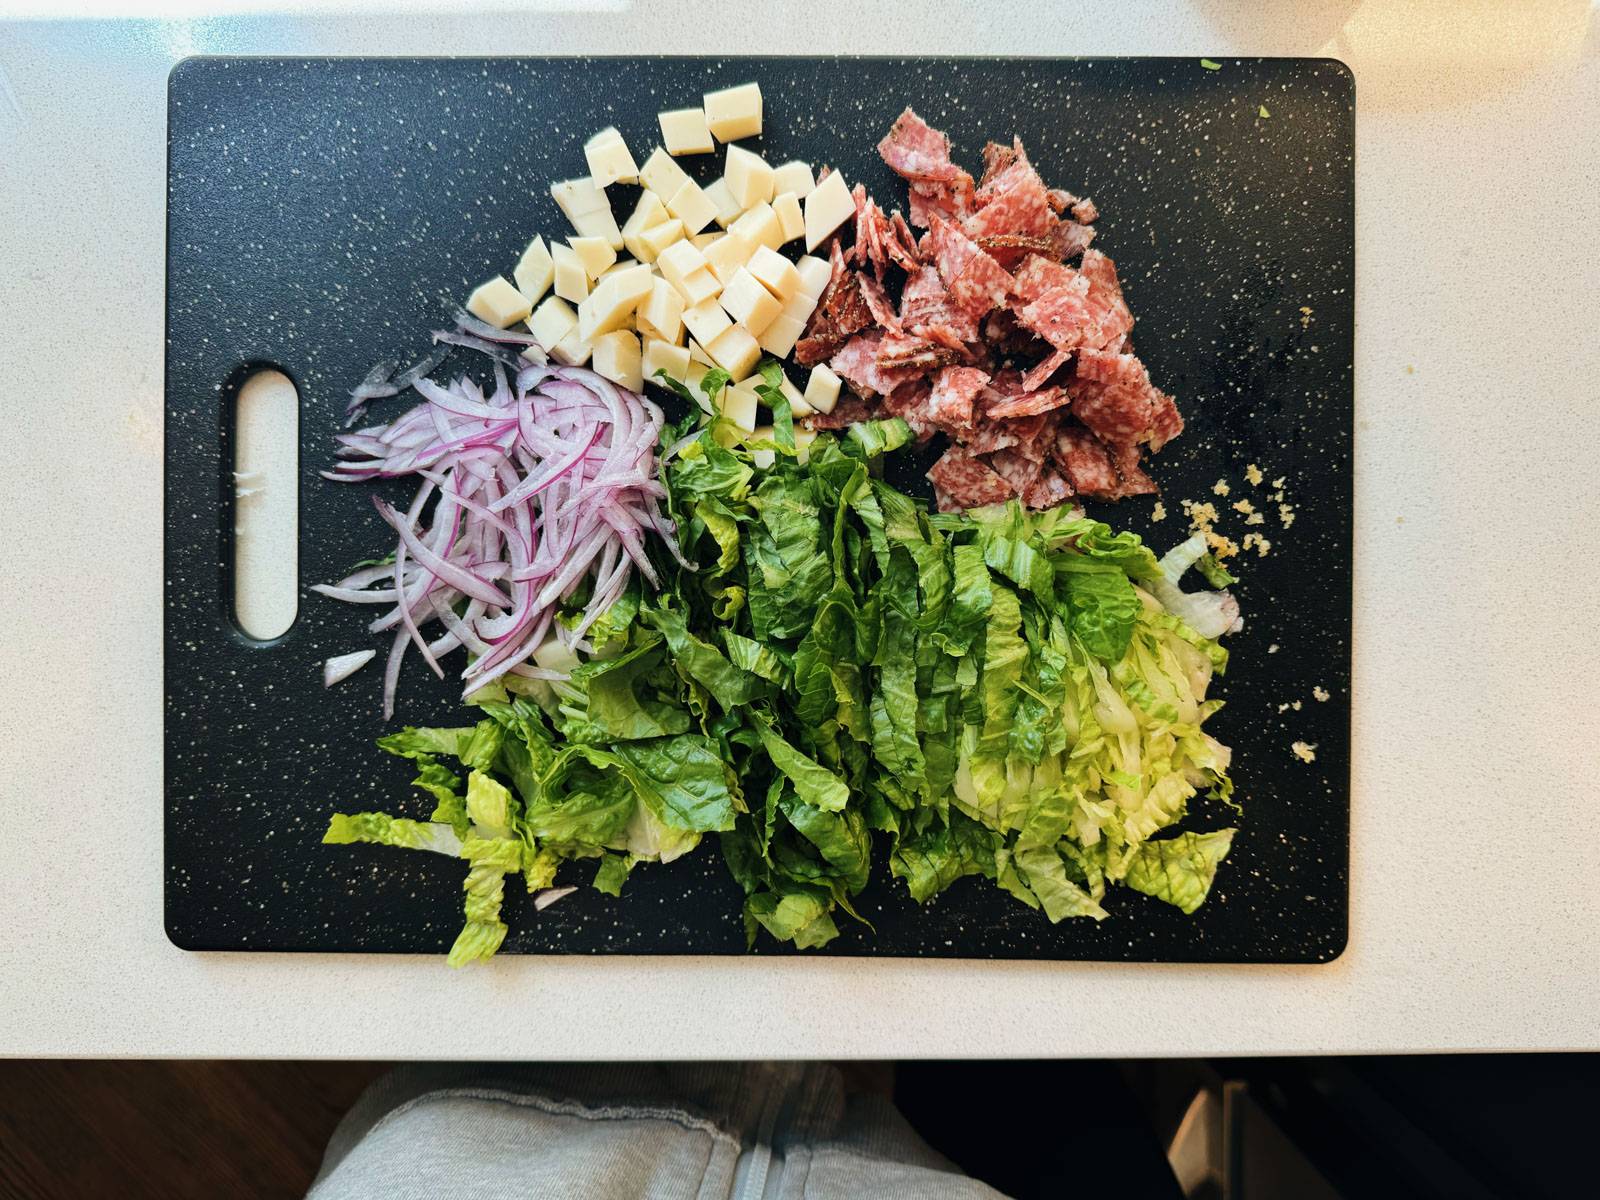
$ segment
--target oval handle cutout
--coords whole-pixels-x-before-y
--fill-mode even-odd
[[[280,371],[265,368],[250,375],[237,392],[234,415],[233,508],[234,517],[233,614],[240,629],[253,640],[268,641],[281,637],[294,623],[298,610],[298,392],[292,381]]]

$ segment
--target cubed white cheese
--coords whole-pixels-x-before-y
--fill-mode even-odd
[[[668,377],[682,382],[687,380],[690,364],[689,349],[652,337],[647,337],[643,347],[642,372],[645,382],[659,383],[656,372],[665,371]]]
[[[725,230],[744,210],[734,199],[724,178],[719,178],[703,189],[706,195],[716,208],[716,223]]]
[[[513,272],[513,279],[517,288],[531,304],[537,304],[553,282],[553,262],[542,237],[536,237],[527,247]]]
[[[757,248],[746,264],[748,271],[783,304],[799,291],[800,279],[794,264],[771,248],[763,245]]]
[[[804,236],[804,219],[800,199],[793,192],[786,192],[775,196],[771,203],[778,220],[784,243]]]
[[[600,280],[591,295],[579,305],[578,326],[580,337],[594,345],[599,336],[623,327],[652,289],[653,277],[649,266],[637,265]]]
[[[579,236],[603,236],[615,250],[623,246],[621,235],[604,192],[589,177],[581,177],[551,184],[551,194]]]
[[[532,345],[524,345],[519,352],[522,358],[533,364],[544,365],[547,358],[546,353],[542,346]]]
[[[791,193],[802,201],[815,185],[811,164],[798,160],[792,160],[774,168],[774,194]]]
[[[681,221],[674,218],[645,231],[640,237],[640,241],[650,253],[651,261],[664,249],[684,237],[684,227]]]
[[[690,242],[703,252],[710,245],[723,235],[717,231],[707,231],[689,238]]]
[[[577,327],[577,316],[571,307],[559,297],[551,296],[542,302],[527,321],[527,326],[546,351],[551,350]]]
[[[719,295],[719,302],[728,315],[746,328],[751,335],[758,337],[781,311],[781,303],[745,268],[740,268]]]
[[[841,225],[856,214],[854,201],[841,173],[835,169],[804,200],[804,212],[806,247],[808,253],[816,249]]]
[[[582,338],[575,326],[551,351],[551,357],[566,365],[573,366],[581,366],[589,360],[592,350],[590,343]]]
[[[716,206],[693,180],[686,179],[666,203],[670,213],[682,221],[685,232],[689,234],[697,234],[715,219],[717,212]]]
[[[731,230],[705,249],[703,255],[706,265],[724,287],[744,265],[756,248],[754,241],[745,235]]]
[[[759,156],[738,146],[728,145],[726,152],[725,170],[723,178],[731,196],[741,210],[747,209],[759,203],[770,201],[773,195],[773,169]]]
[[[760,346],[748,330],[736,324],[729,327],[705,348],[714,361],[736,379],[748,375],[755,367],[760,357]]]
[[[788,356],[804,332],[805,322],[780,314],[770,320],[759,337],[759,344],[764,351],[780,359]]]
[[[712,153],[715,147],[702,107],[659,112],[658,119],[664,145],[668,152],[674,156],[691,154]]]
[[[643,385],[641,348],[638,336],[627,330],[616,330],[599,336],[593,341],[592,366],[597,373],[635,392],[640,391]]]
[[[666,222],[671,218],[659,196],[648,189],[643,191],[632,213],[621,228],[624,244],[629,252],[640,261],[653,261],[653,256],[642,244],[641,238],[645,231]]]
[[[703,97],[703,108],[709,130],[720,141],[725,142],[760,134],[762,130],[763,103],[759,85],[753,82],[707,93]]]
[[[725,330],[731,326],[732,322],[719,304],[713,299],[692,307],[687,307],[682,310],[681,319],[690,334],[702,344],[710,344]]]
[[[717,366],[702,344],[690,338],[689,345],[691,364],[699,364],[707,368]],[[700,375],[704,376],[704,371],[700,371]]]
[[[604,238],[592,237],[575,237],[568,240],[568,244],[581,262],[586,274],[591,281],[596,280],[617,261],[617,253]]]
[[[716,415],[716,409],[711,401],[706,398],[701,386],[706,375],[715,365],[709,361],[708,356],[698,359],[693,357],[694,351],[699,348],[691,343],[691,361],[684,381],[689,388],[697,404],[709,415]]]
[[[804,399],[803,394],[797,386],[785,375],[781,378],[780,389],[789,401],[793,415],[797,417],[812,415],[815,411]]]
[[[642,265],[633,258],[620,258],[603,272],[600,277],[602,280],[610,276],[633,268]]]
[[[603,188],[615,182],[636,183],[638,179],[638,170],[620,132],[614,127],[609,127],[592,136],[585,144],[584,151],[591,178],[597,186]]]
[[[798,463],[805,464],[809,459],[809,449],[816,439],[817,435],[815,431],[803,426],[797,426],[794,431]]]
[[[589,289],[589,278],[581,259],[570,245],[557,242],[552,248],[554,289],[557,296],[575,303],[586,299]]]
[[[748,433],[756,428],[758,408],[758,398],[753,388],[744,383],[726,387],[720,398],[719,405],[722,416],[729,420],[734,426]]]
[[[729,234],[742,234],[754,242],[776,250],[784,241],[780,220],[770,203],[763,201],[748,209],[729,229]]]
[[[809,296],[802,290],[797,290],[785,304],[781,315],[804,323],[808,321],[817,304],[816,298]]]
[[[810,255],[805,255],[796,261],[796,268],[801,280],[802,291],[814,299],[820,296],[830,281],[832,268],[828,260]]]
[[[752,464],[759,470],[769,470],[776,462],[776,452],[772,448],[762,447],[752,448],[750,454]],[[774,436],[774,430],[769,426],[760,426],[748,437],[751,442],[763,442],[772,440]]]
[[[656,258],[655,267],[667,281],[682,292],[682,281],[692,274],[706,267],[707,263],[704,255],[687,240],[680,240],[664,248]]]
[[[642,185],[652,191],[665,200],[673,195],[689,177],[665,150],[657,147],[640,168],[639,174]]]
[[[825,364],[818,364],[812,368],[804,393],[805,402],[818,412],[829,413],[833,411],[839,397],[841,382],[839,377]]]
[[[682,336],[683,324],[682,318],[683,306],[682,296],[664,279],[655,277],[649,294],[640,304],[637,314],[637,326],[642,333],[669,344],[677,344]]]
[[[466,308],[471,314],[488,323],[502,329],[529,316],[532,311],[532,304],[520,291],[502,276],[497,276],[475,289],[468,298]]]
[[[683,297],[687,308],[703,303],[711,302],[721,292],[722,284],[709,267],[702,267],[682,280],[677,289]]]

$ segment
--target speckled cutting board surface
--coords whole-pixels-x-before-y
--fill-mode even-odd
[[[1354,87],[1348,71],[1330,60],[1046,59],[214,59],[185,61],[170,77],[165,500],[165,923],[172,940],[185,948],[444,952],[459,930],[462,862],[381,847],[320,845],[329,812],[378,809],[425,818],[432,802],[409,789],[410,764],[381,753],[380,672],[372,668],[325,692],[320,662],[371,645],[364,612],[308,592],[390,542],[363,489],[321,481],[348,392],[377,360],[413,361],[472,286],[511,267],[533,233],[567,234],[547,184],[583,172],[582,139],[615,124],[641,156],[658,138],[656,111],[697,103],[702,91],[756,78],[766,97],[766,135],[743,144],[771,158],[835,163],[889,208],[904,206],[904,185],[879,160],[874,145],[906,104],[952,136],[956,159],[975,170],[984,141],[1019,135],[1047,182],[1096,199],[1100,247],[1115,259],[1138,322],[1133,338],[1156,383],[1176,395],[1189,427],[1151,463],[1168,515],[1154,523],[1151,497],[1090,510],[1142,535],[1160,552],[1186,534],[1183,499],[1214,502],[1231,537],[1264,532],[1272,550],[1240,567],[1245,629],[1228,640],[1233,662],[1212,691],[1228,703],[1207,727],[1234,749],[1240,831],[1209,900],[1193,917],[1125,889],[1109,898],[1110,919],[1052,924],[985,882],[967,879],[920,908],[881,867],[857,905],[876,932],[847,921],[825,953],[1166,961],[1327,961],[1344,949],[1347,921],[1351,581]],[[263,363],[285,370],[300,392],[300,613],[289,633],[268,645],[247,640],[231,620],[231,400],[241,380]],[[679,862],[635,870],[620,900],[585,888],[538,915],[520,887],[507,887],[508,953],[745,953],[739,890],[710,844]],[[462,724],[456,693],[413,659],[406,665],[397,724]],[[901,459],[888,472],[899,487],[928,496],[918,463]],[[702,182],[720,173],[720,155],[679,160]],[[1189,827],[1236,822],[1201,801]],[[1260,526],[1229,507],[1243,497],[1267,514]],[[612,188],[619,215],[631,210],[633,188]],[[1272,481],[1278,479],[1293,522],[1285,528]],[[1316,746],[1314,763],[1292,754],[1294,742]]]

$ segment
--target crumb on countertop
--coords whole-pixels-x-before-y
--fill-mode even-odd
[[[1278,506],[1279,517],[1282,524],[1283,528],[1288,529],[1293,523],[1296,515],[1295,510],[1292,506],[1280,502]]]
[[[1230,506],[1236,511],[1248,515],[1256,511],[1250,500],[1246,499],[1242,499],[1234,503]]]
[[[1258,486],[1263,482],[1264,474],[1258,465],[1251,463],[1245,467],[1244,474],[1248,482],[1253,486]]]
[[[1150,518],[1152,522],[1158,522],[1164,520],[1168,514],[1164,503],[1158,500],[1154,505],[1151,512]]]
[[[1312,763],[1316,761],[1316,744],[1309,744],[1303,741],[1295,741],[1291,747],[1292,752],[1301,762]]]
[[[1212,489],[1214,494],[1225,497],[1230,494],[1230,486],[1225,478],[1217,479]]]
[[[1267,649],[1267,654],[1274,654],[1278,652],[1280,646],[1276,643],[1271,643]]]
[[[1249,532],[1244,535],[1241,543],[1243,550],[1247,551],[1253,548],[1257,551],[1259,557],[1266,557],[1271,549],[1271,542],[1259,533]]]
[[[1314,699],[1320,702],[1325,702],[1330,699],[1331,694],[1324,688],[1316,685],[1313,689],[1313,695]]]

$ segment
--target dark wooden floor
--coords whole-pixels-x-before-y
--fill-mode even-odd
[[[329,1134],[369,1082],[388,1068],[386,1064],[266,1062],[0,1062],[0,1198],[7,1200],[79,1200],[83,1198],[302,1197],[315,1173]]]

